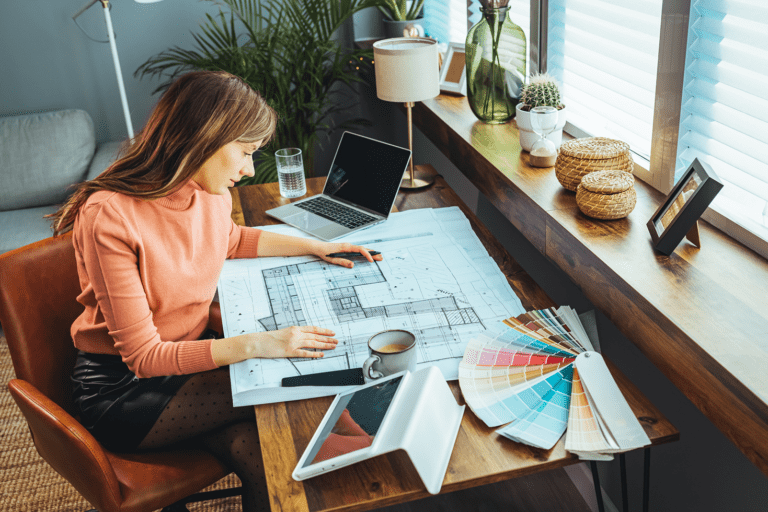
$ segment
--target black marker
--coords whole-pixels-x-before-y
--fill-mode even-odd
[[[333,253],[326,255],[326,257],[333,258],[341,258],[362,257],[366,257],[362,253],[354,252],[341,252],[337,253]],[[369,251],[370,256],[375,256],[381,253],[377,251]]]
[[[332,386],[355,385],[360,385],[365,383],[361,368],[348,369],[326,372],[283,378],[281,382],[283,387],[310,386]]]

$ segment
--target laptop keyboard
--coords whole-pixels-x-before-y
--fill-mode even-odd
[[[329,200],[321,196],[294,205],[298,207],[316,214],[350,229],[353,229],[371,222],[376,221],[375,217],[365,214],[339,203]]]

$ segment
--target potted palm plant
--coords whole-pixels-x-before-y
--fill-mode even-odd
[[[378,7],[385,17],[384,22],[385,34],[387,38],[402,37],[406,34],[413,36],[425,36],[422,25],[414,21],[421,17],[423,4],[425,0],[383,0]]]
[[[566,120],[566,113],[565,106],[561,102],[559,87],[556,80],[549,74],[544,73],[531,75],[529,82],[522,87],[521,98],[516,108],[516,122],[518,127],[521,146],[524,151],[530,151],[535,141],[539,139],[539,135],[534,132],[531,124],[529,111],[533,108],[539,106],[550,106],[558,109],[558,119],[555,128],[546,138],[554,143],[556,148],[560,147],[562,140],[562,133]]]
[[[193,35],[196,45],[192,50],[175,47],[151,57],[135,71],[136,76],[156,76],[167,79],[155,92],[163,90],[180,74],[193,70],[223,70],[239,76],[264,96],[280,117],[275,139],[270,145],[255,155],[256,177],[241,180],[240,184],[261,183],[277,181],[277,175],[274,150],[286,147],[299,147],[304,155],[305,173],[313,176],[315,148],[322,148],[333,131],[368,124],[368,120],[351,117],[350,111],[356,106],[357,91],[352,85],[365,82],[363,73],[374,57],[371,49],[346,49],[335,40],[335,33],[353,14],[363,9],[380,5],[384,0],[206,0],[223,7],[216,16],[208,15],[200,27],[201,32]]]

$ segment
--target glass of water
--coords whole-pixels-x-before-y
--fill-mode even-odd
[[[275,154],[276,158],[279,186],[281,195],[286,198],[294,198],[302,196],[306,194],[306,186],[302,155],[302,151],[298,148],[285,148],[277,150]]]

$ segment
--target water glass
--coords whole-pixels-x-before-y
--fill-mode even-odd
[[[280,192],[281,196],[288,198],[296,198],[306,194],[306,185],[301,148],[286,148],[277,150],[275,154]]]

